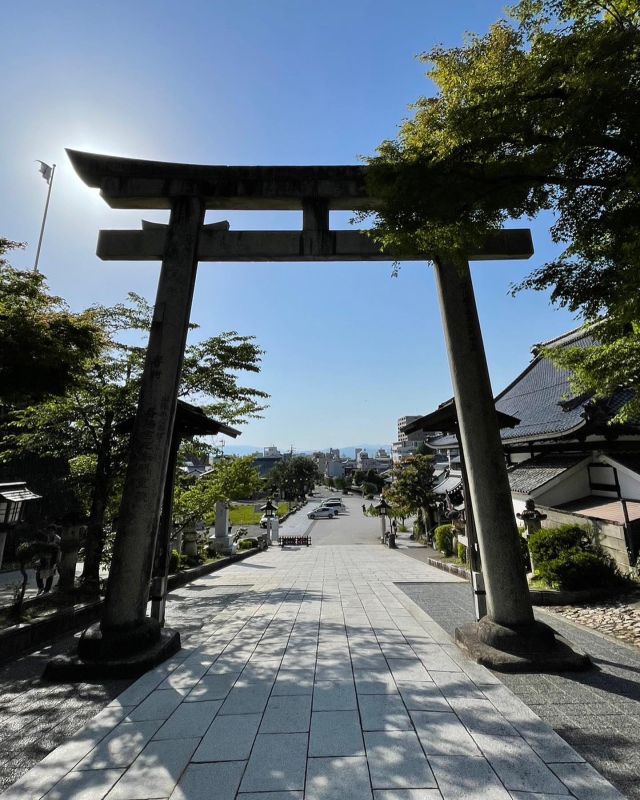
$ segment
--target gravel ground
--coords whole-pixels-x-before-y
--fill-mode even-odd
[[[548,610],[572,622],[592,628],[597,631],[613,636],[627,643],[640,648],[640,590],[620,598],[574,606],[550,606]]]

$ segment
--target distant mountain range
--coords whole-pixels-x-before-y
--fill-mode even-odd
[[[342,447],[339,448],[341,456],[347,458],[354,458],[356,448],[366,450],[370,457],[373,457],[380,448],[385,449],[390,455],[391,449],[391,444],[372,444],[368,443]],[[264,448],[250,445],[245,445],[227,444],[224,449],[225,454],[230,455],[248,455],[257,452],[262,453]],[[330,448],[327,447],[314,450],[299,451],[294,449],[294,454],[301,455],[308,455],[319,450],[323,452],[328,452]]]

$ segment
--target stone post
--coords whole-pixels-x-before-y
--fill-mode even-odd
[[[107,638],[127,636],[133,648],[159,636],[159,624],[154,620],[156,632],[148,630],[154,627],[146,616],[146,610],[158,523],[176,410],[178,390],[196,275],[199,232],[204,220],[205,208],[201,198],[187,196],[173,199],[151,330],[147,350],[137,413],[130,445],[130,453],[119,517],[119,522],[101,626],[101,631],[108,649]],[[138,635],[143,628],[148,629],[145,636]]]
[[[505,463],[468,263],[465,257],[437,258],[435,269],[441,313],[455,398],[461,445],[465,455],[467,475],[487,593],[487,615],[493,621],[505,626],[527,625],[534,621],[525,574],[521,567],[518,537]]]
[[[229,533],[229,527],[228,523],[229,515],[229,511],[228,504],[223,501],[216,501],[215,508],[214,544],[215,554],[229,555],[232,551],[232,537]]]
[[[279,519],[276,513],[271,520],[271,545],[277,545],[279,541]]]

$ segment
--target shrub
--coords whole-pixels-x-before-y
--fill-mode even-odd
[[[464,544],[458,543],[457,546],[457,559],[462,563],[466,563],[467,559],[467,555],[466,551],[467,549]]]
[[[435,546],[438,551],[442,552],[445,556],[449,556],[453,555],[453,526],[450,524],[446,524],[435,528],[434,534]]]
[[[253,538],[248,538],[241,540],[238,544],[238,550],[247,550],[258,546],[258,541]]]
[[[536,569],[538,565],[558,558],[570,550],[575,550],[584,552],[593,550],[587,531],[574,525],[563,525],[556,528],[541,529],[529,537],[528,544]]]
[[[520,546],[520,552],[523,566],[525,573],[531,572],[531,560],[528,543],[524,536],[519,531],[518,535]]]
[[[537,532],[528,539],[536,573],[547,584],[561,589],[574,590],[592,588],[611,588],[625,583],[613,559],[605,553],[599,545],[593,543],[587,531],[579,527],[571,525],[565,525],[557,528],[545,529]]]
[[[609,588],[620,585],[624,582],[614,565],[608,561],[591,552],[570,551],[548,562],[535,566],[539,575],[548,585],[557,585],[560,589],[575,590],[593,588]]]

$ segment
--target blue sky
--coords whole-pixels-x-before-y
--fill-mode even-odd
[[[99,228],[139,228],[140,212],[113,211],[73,173],[64,153],[64,147],[150,159],[221,164],[349,164],[372,152],[383,139],[393,137],[411,102],[433,91],[416,56],[437,44],[459,46],[466,31],[484,32],[502,13],[503,3],[492,0],[401,0],[393,6],[380,0],[233,0],[83,3],[71,0],[55,3],[25,1],[6,11],[0,72],[4,76],[0,208],[0,234],[30,245],[11,259],[20,269],[32,266],[47,188],[33,160],[58,164],[40,266],[53,290],[75,308],[120,302],[129,290],[154,298],[159,264],[100,262],[94,252]],[[204,337],[227,329],[254,335],[265,351],[261,375],[253,382],[273,396],[263,419],[243,426],[242,444],[305,449],[394,440],[397,416],[428,412],[452,393],[431,267],[420,263],[405,264],[396,280],[388,263],[344,264],[201,264],[192,316]],[[508,287],[553,253],[546,217],[532,223],[536,255],[528,262],[477,263],[472,269],[493,387],[497,393],[528,363],[531,344],[553,337],[577,324],[567,312],[551,308],[545,294],[526,293],[511,299]],[[233,228],[296,228],[302,223],[298,214],[210,214],[208,220],[228,218]],[[337,227],[348,226],[348,214],[331,221]],[[148,212],[145,218],[164,220],[167,214]]]

